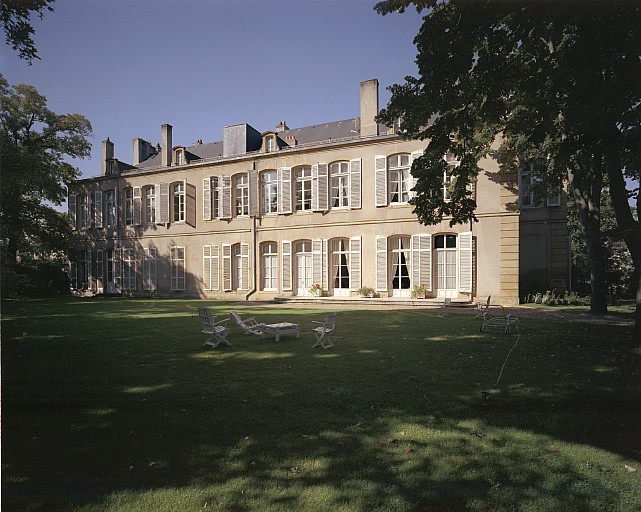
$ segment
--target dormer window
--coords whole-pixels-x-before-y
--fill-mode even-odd
[[[272,152],[274,149],[274,138],[272,137],[267,137],[265,141],[265,151],[268,152]]]
[[[267,131],[262,134],[263,140],[262,151],[265,153],[273,152],[278,150],[278,144],[277,146],[276,136],[275,132],[271,131]]]
[[[115,170],[115,165],[114,161],[108,161],[107,164],[106,174],[109,175],[113,175]]]

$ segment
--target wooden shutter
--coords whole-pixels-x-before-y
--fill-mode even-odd
[[[282,243],[282,266],[281,264],[282,272],[282,291],[292,291],[292,242],[283,240]]]
[[[211,290],[219,291],[220,287],[219,266],[219,245],[212,245],[211,248]]]
[[[430,291],[432,290],[431,267],[431,234],[418,234],[412,236],[412,285],[425,285]]]
[[[328,240],[323,238],[323,247],[322,270],[322,280],[323,278],[322,284],[323,288],[327,290],[329,289],[329,277],[328,244]]]
[[[318,199],[318,211],[327,211],[329,207],[328,188],[329,181],[328,168],[328,163],[318,163],[317,172],[317,182],[316,180],[317,189],[316,191]]]
[[[169,192],[170,187],[168,183],[160,183],[155,185],[156,215],[156,223],[161,224],[170,222],[170,218],[169,214],[170,212],[169,201],[170,203]]]
[[[410,168],[410,190],[409,195],[410,199],[416,196],[416,192],[413,190],[415,187],[417,182],[417,178],[413,175]],[[410,164],[413,164],[414,160],[418,158],[423,155],[424,151],[422,150],[418,150],[411,153]]]
[[[387,186],[388,179],[387,178],[387,156],[377,155],[375,158],[375,206],[386,206],[388,197]]]
[[[361,159],[354,159],[350,161],[350,207],[353,209],[357,209],[361,208]]]
[[[92,251],[88,250],[87,251],[87,258],[86,263],[87,267],[88,285],[88,289],[92,290],[93,273],[92,270]]]
[[[277,170],[277,201],[278,213],[283,214],[288,214],[292,213],[292,196],[291,192],[292,174],[291,168],[287,167],[282,167]]]
[[[203,220],[211,220],[211,178],[208,177],[203,179]]]
[[[249,252],[250,248],[249,244],[245,243],[240,243],[241,258],[241,262],[242,286],[241,290],[250,290],[250,277]]]
[[[97,250],[95,254],[96,278],[96,292],[100,294],[104,292],[104,255],[102,250]]]
[[[113,270],[114,286],[116,289],[116,291],[120,291],[121,287],[121,275],[122,271],[121,258],[121,249],[117,248],[113,248]]]
[[[259,176],[258,172],[254,170],[250,170],[248,173],[248,194],[249,212],[249,216],[254,217],[259,216],[260,212],[260,199]]]
[[[144,248],[143,261],[143,289],[148,290],[155,290],[157,281],[156,274],[156,248]]]
[[[230,244],[223,244],[223,291],[232,291],[232,253]]]
[[[377,291],[387,291],[388,286],[387,283],[387,238],[384,236],[376,236],[376,287]]]
[[[184,186],[185,192],[185,219],[187,224],[193,227],[196,227],[196,186],[185,182]]]
[[[472,261],[472,232],[464,232],[459,234],[459,291],[471,293],[472,289],[473,274]]]
[[[323,275],[322,276],[323,269],[323,255],[322,250],[323,248],[322,239],[313,239],[312,242],[312,276],[313,284],[320,284],[322,287]]]
[[[70,262],[70,288],[73,289],[77,289],[77,263],[75,262]]]
[[[141,187],[137,186],[133,188],[133,199],[132,203],[133,207],[133,225],[141,225],[142,209],[142,200]]]
[[[361,281],[361,236],[350,238],[350,290],[355,291],[359,290],[362,286]]]
[[[69,194],[68,199],[68,212],[71,226],[73,230],[77,230],[77,223],[76,225],[77,220],[76,199],[76,195],[72,194]]]
[[[232,219],[232,181],[230,175],[222,175],[221,178],[221,190],[222,194],[219,195],[220,209],[219,218],[224,219]]]
[[[203,245],[203,278],[204,290],[211,290],[211,245]]]
[[[102,228],[103,224],[103,210],[102,191],[94,191],[94,226],[97,228]]]

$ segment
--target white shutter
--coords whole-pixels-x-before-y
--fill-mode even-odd
[[[282,272],[282,291],[292,291],[292,242],[283,240],[282,243],[282,266],[281,264]]]
[[[327,211],[329,207],[328,188],[329,181],[328,168],[328,163],[318,163],[317,170],[317,179],[316,183],[317,189],[316,191],[318,199],[318,211]]]
[[[361,159],[354,159],[350,161],[350,207],[353,209],[357,209],[361,208]]]
[[[472,232],[464,232],[459,234],[459,291],[471,293],[472,289],[473,274],[472,261]]]
[[[241,257],[241,272],[242,290],[250,290],[250,285],[249,281],[250,279],[249,256],[249,252],[250,246],[246,243],[240,243]]]
[[[219,245],[212,245],[211,248],[211,290],[217,291],[220,289],[219,266]]]
[[[102,195],[102,191],[94,191],[94,226],[97,228],[102,228],[103,224],[103,208]]]
[[[387,156],[377,155],[375,158],[375,206],[386,206],[388,197],[387,186],[388,179],[387,178]]]
[[[377,291],[387,291],[387,238],[384,236],[376,236],[376,287]]]
[[[76,209],[76,195],[72,194],[69,194],[68,199],[68,212],[71,226],[73,230],[77,230],[76,218],[77,220]]]
[[[291,172],[291,168],[287,167],[282,167],[277,170],[277,199],[278,213],[283,214],[287,214],[292,213],[292,202],[291,185],[292,179]]]
[[[410,188],[409,197],[412,198],[416,196],[416,192],[413,190],[417,183],[417,179],[412,174],[410,168]],[[411,153],[410,163],[413,164],[414,160],[418,158],[424,154],[424,150],[418,150]]]
[[[211,178],[208,177],[203,179],[203,220],[211,220]]]
[[[91,291],[92,289],[92,281],[93,277],[92,266],[92,251],[88,250],[87,251],[87,260],[86,264],[88,265],[87,271],[88,279],[88,287]]]
[[[222,175],[221,178],[221,191],[222,193],[219,197],[220,205],[220,209],[219,218],[224,219],[232,219],[232,192],[231,175]]]
[[[432,290],[431,275],[431,234],[419,234],[412,236],[412,285],[425,285],[430,291]]]
[[[203,276],[204,290],[211,290],[211,245],[203,245]]]
[[[355,291],[359,290],[362,286],[361,281],[361,236],[350,238],[350,290]]]
[[[250,217],[255,217],[259,216],[260,212],[260,198],[259,177],[258,172],[254,170],[250,170],[248,173],[248,191],[249,213]]]
[[[169,222],[169,215],[170,211],[169,204],[170,200],[169,195],[169,189],[170,187],[168,183],[160,183],[155,185],[156,211],[156,223],[160,224]]]
[[[137,186],[138,187],[133,187],[133,225],[141,225],[142,209],[142,198],[141,187]]]
[[[223,244],[223,291],[232,291],[232,253],[230,244]]]
[[[322,239],[312,239],[312,276],[313,284],[318,284],[323,285],[323,274],[322,276],[323,266]]]

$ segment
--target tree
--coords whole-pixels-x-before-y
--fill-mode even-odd
[[[419,11],[428,9],[416,39],[419,78],[407,77],[404,84],[391,86],[392,97],[387,108],[380,113],[379,120],[388,124],[400,116],[407,137],[429,140],[424,156],[415,161],[411,172],[418,180],[413,205],[420,222],[432,224],[451,214],[453,224],[474,219],[475,204],[466,194],[466,186],[477,178],[480,159],[492,153],[492,145],[499,136],[500,146],[494,156],[500,159],[502,171],[513,172],[526,163],[540,180],[533,188],[542,197],[566,182],[578,208],[593,268],[593,312],[605,310],[605,290],[601,274],[600,200],[605,176],[619,229],[634,262],[637,306],[634,340],[641,345],[641,229],[631,210],[624,177],[638,179],[641,173],[641,32],[641,11],[635,2],[617,2],[604,9],[602,2],[556,3],[519,0],[508,2],[449,0],[388,0],[375,5],[380,14],[404,10],[413,2]],[[442,157],[449,151],[462,163],[455,170],[448,203],[438,193],[445,163]],[[639,189],[633,191],[639,201]]]
[[[34,58],[39,59],[35,45],[32,36],[35,32],[30,23],[30,17],[32,13],[36,13],[42,20],[45,10],[53,11],[51,4],[56,0],[0,0],[0,23],[5,33],[5,38],[6,44],[12,46],[13,50],[18,51],[20,58],[26,60],[30,66]]]
[[[90,122],[78,114],[57,115],[46,107],[46,98],[38,93],[34,87],[27,85],[10,86],[0,74],[0,200],[0,221],[3,269],[16,263],[19,251],[43,259],[68,248],[70,231],[67,216],[46,203],[60,206],[66,198],[66,185],[79,176],[79,170],[65,161],[65,157],[80,158],[89,157],[91,146],[87,139],[92,132]]]

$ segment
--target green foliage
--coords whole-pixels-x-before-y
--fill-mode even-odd
[[[0,24],[4,31],[6,44],[10,45],[19,55],[23,59],[27,61],[31,66],[33,59],[40,59],[32,37],[34,30],[30,23],[30,18],[32,14],[36,14],[41,20],[43,18],[45,9],[52,12],[54,8],[50,5],[56,0],[3,0],[0,3]]]
[[[521,319],[519,340],[513,335],[479,333],[479,320],[453,311],[446,320],[426,311],[338,311],[335,347],[328,351],[313,350],[312,320],[321,320],[327,311],[234,305],[241,315],[270,323],[290,320],[301,324],[301,337],[285,336],[279,341],[243,335],[238,327],[229,334],[232,347],[204,348],[195,306],[205,304],[223,319],[233,306],[221,302],[108,298],[69,298],[3,302],[2,358],[3,511],[208,510],[330,510],[347,511],[474,510],[479,511],[640,510],[641,498],[639,355],[621,343],[628,335],[626,327]],[[480,391],[491,392],[485,402]]]
[[[361,296],[368,297],[374,297],[376,293],[375,289],[371,287],[366,286],[362,286],[358,291],[358,292]]]
[[[581,295],[575,292],[564,291],[562,295],[554,290],[544,292],[528,293],[521,297],[521,303],[527,304],[558,305],[590,305],[590,297],[585,295]]]

